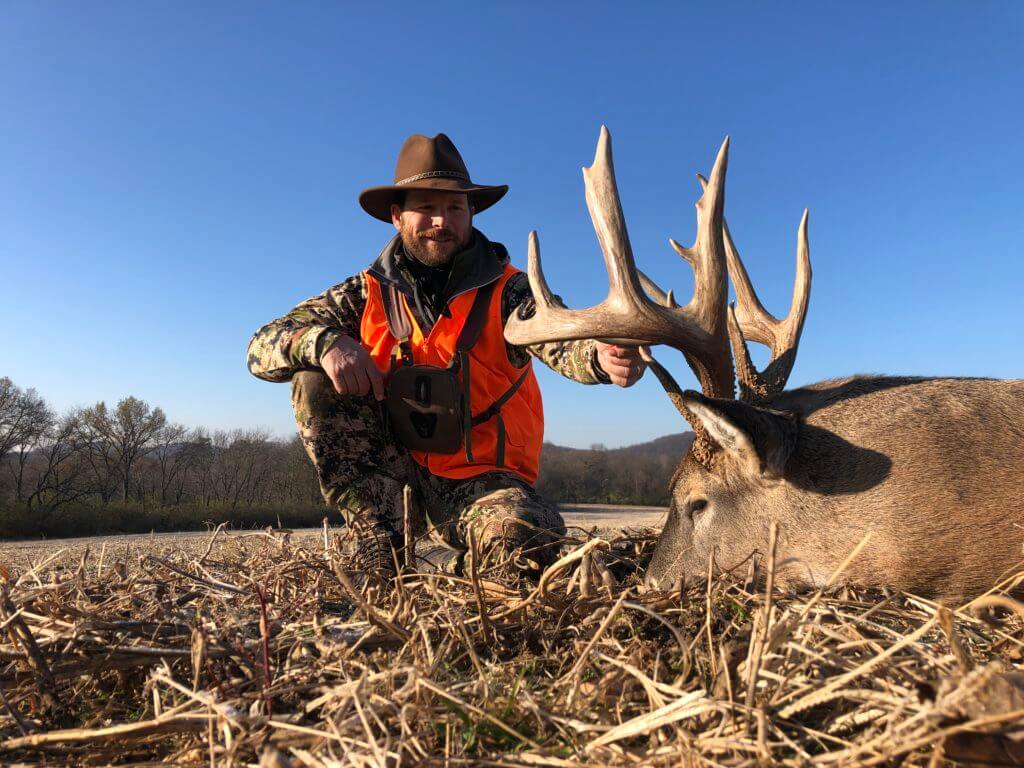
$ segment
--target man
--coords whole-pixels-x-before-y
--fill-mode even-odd
[[[363,190],[359,199],[364,211],[398,230],[369,269],[296,306],[289,314],[258,329],[248,347],[248,368],[265,381],[292,381],[292,399],[301,438],[317,472],[323,495],[358,533],[357,555],[361,568],[387,576],[394,571],[392,552],[403,547],[403,487],[408,484],[415,490],[416,530],[428,528],[455,552],[465,552],[473,536],[481,554],[500,558],[515,553],[541,565],[554,555],[545,545],[566,530],[557,509],[534,490],[544,426],[541,400],[531,363],[531,355],[566,377],[587,384],[609,382],[630,387],[645,370],[637,351],[589,340],[516,347],[505,343],[502,331],[510,312],[533,313],[532,295],[526,275],[510,266],[507,250],[472,226],[474,216],[499,201],[508,187],[474,185],[457,149],[446,135],[409,137],[399,153],[394,184]],[[391,397],[384,406],[389,378],[397,385],[397,369],[410,364],[435,366],[427,374],[450,370],[470,403],[464,433],[453,435],[459,449],[431,450],[437,419],[457,409],[451,402],[434,407],[427,384],[411,398]],[[428,376],[440,393],[445,380]],[[400,430],[408,416],[415,429]],[[448,567],[460,567],[456,556]]]

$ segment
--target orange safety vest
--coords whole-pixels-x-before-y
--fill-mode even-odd
[[[532,484],[537,478],[543,434],[543,409],[540,391],[529,361],[530,369],[521,385],[500,409],[505,428],[504,465],[498,466],[498,423],[494,417],[473,425],[471,433],[472,461],[468,461],[465,450],[450,454],[409,451],[414,460],[433,474],[455,479],[464,479],[489,471],[500,470],[513,472]],[[471,365],[469,408],[473,416],[482,414],[509,390],[523,374],[523,368],[516,369],[509,361],[504,337],[501,297],[505,282],[519,270],[507,265],[495,284],[483,329],[469,353]],[[414,364],[446,367],[455,353],[456,343],[477,294],[477,288],[457,296],[449,302],[450,317],[440,316],[425,338],[410,309],[405,296],[401,293],[401,306],[408,317],[412,331],[409,340]],[[385,377],[389,375],[392,350],[398,342],[389,329],[380,281],[366,272],[368,294],[360,328],[361,342]]]

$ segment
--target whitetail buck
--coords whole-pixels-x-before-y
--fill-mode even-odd
[[[670,513],[648,570],[647,583],[658,588],[705,574],[711,561],[717,570],[734,569],[767,550],[772,522],[778,525],[776,582],[790,588],[823,584],[868,534],[867,542],[842,574],[845,581],[870,586],[888,586],[953,602],[974,596],[1024,569],[1024,380],[850,376],[783,392],[794,361],[808,304],[811,283],[806,210],[799,226],[795,288],[790,313],[780,322],[757,299],[723,217],[728,140],[722,146],[697,207],[697,236],[693,248],[670,244],[694,269],[695,289],[691,302],[681,307],[636,269],[615,184],[609,134],[602,129],[593,166],[584,169],[586,199],[609,273],[610,290],[605,302],[585,310],[567,310],[553,295],[542,274],[535,232],[529,238],[529,275],[537,310],[528,320],[512,314],[504,332],[512,344],[594,337],[634,345],[667,344],[682,351],[704,392],[684,391],[644,350],[644,355],[678,409],[692,425],[697,437],[672,479]],[[762,372],[751,363],[747,340],[770,346],[771,360]],[[727,307],[728,278],[732,278],[737,304]],[[734,376],[739,380],[739,399],[734,399]]]

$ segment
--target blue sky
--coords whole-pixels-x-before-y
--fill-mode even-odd
[[[0,374],[37,389],[59,408],[135,395],[163,407],[174,421],[217,428],[263,425],[284,436],[292,430],[287,386],[259,382],[244,369],[244,348],[254,328],[369,264],[392,230],[364,214],[355,201],[361,188],[390,181],[397,151],[407,134],[446,132],[455,140],[477,182],[510,184],[508,197],[474,222],[525,267],[527,233],[538,229],[549,281],[572,307],[601,300],[607,281],[585,205],[580,167],[590,163],[601,124],[611,129],[620,191],[637,262],[662,283],[687,297],[693,280],[666,240],[693,241],[697,170],[706,173],[725,134],[733,138],[725,208],[734,236],[762,298],[775,313],[788,307],[799,216],[808,206],[815,288],[792,385],[855,372],[1022,376],[1024,281],[1024,5],[1013,2],[848,3],[559,3],[51,3],[26,1],[0,7],[0,318],[5,329]],[[634,443],[684,428],[651,375],[630,390],[575,385],[541,370],[549,440],[570,445]],[[695,383],[678,353],[664,348],[659,355],[688,387]]]

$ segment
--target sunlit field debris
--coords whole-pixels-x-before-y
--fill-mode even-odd
[[[32,565],[8,562],[1,576],[0,721],[3,763],[97,765],[377,766],[764,765],[940,765],[953,757],[966,761],[1021,760],[1024,748],[1024,607],[998,592],[965,610],[948,611],[916,597],[836,587],[802,595],[782,594],[743,574],[690,584],[668,593],[645,591],[639,584],[654,541],[648,530],[598,538],[582,532],[564,543],[562,559],[535,584],[502,567],[471,569],[466,577],[405,571],[396,590],[353,595],[340,534],[302,537],[272,530],[246,533],[219,531],[201,546],[185,550],[165,541],[131,549],[98,545],[86,554],[55,550]]]

